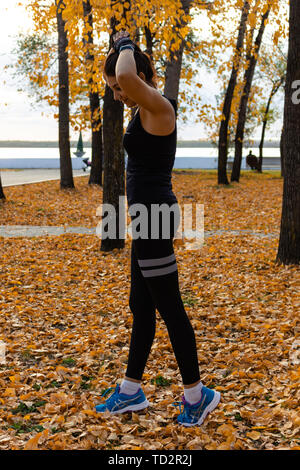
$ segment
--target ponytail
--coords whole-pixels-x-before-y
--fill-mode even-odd
[[[143,72],[145,76],[146,82],[151,83],[157,89],[157,75],[152,61],[149,55],[145,52],[143,52],[135,43],[134,58],[136,63],[137,73]],[[119,55],[117,52],[112,52],[106,59],[104,67],[104,72],[106,76],[116,76],[116,65]]]

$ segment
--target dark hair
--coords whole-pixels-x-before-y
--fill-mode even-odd
[[[136,64],[137,70],[137,74],[143,72],[145,76],[146,82],[152,83],[157,89],[157,74],[151,59],[149,55],[145,52],[141,51],[141,49],[135,43],[134,57]],[[106,59],[104,67],[104,73],[108,76],[115,76],[116,74],[115,70],[119,54],[116,52],[112,52]]]

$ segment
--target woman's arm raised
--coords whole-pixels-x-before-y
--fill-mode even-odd
[[[138,75],[133,51],[129,49],[125,49],[120,52],[116,66],[116,79],[119,85],[126,94],[141,107],[144,108],[154,115],[165,114],[174,114],[174,110],[170,102],[164,97],[160,93],[157,89],[146,83],[144,74],[141,72],[143,79]]]

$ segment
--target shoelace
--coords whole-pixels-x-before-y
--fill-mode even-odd
[[[178,402],[180,401],[176,401],[172,403],[172,406],[177,407],[179,407],[180,411],[180,414],[182,414],[182,407],[183,403],[182,401]]]
[[[174,402],[171,404],[175,407],[179,407],[180,413],[180,415],[187,417],[189,416],[188,412],[188,408],[183,408],[183,412],[182,409],[182,404],[183,406],[185,405],[185,401],[183,400],[181,401]],[[200,411],[202,410],[203,404],[202,402],[200,406]]]
[[[104,390],[104,392],[99,396],[103,397],[107,396],[110,391],[112,390],[116,390],[116,387],[110,387]]]

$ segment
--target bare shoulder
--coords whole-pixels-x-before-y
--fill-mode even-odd
[[[163,97],[169,103],[168,109],[164,113],[154,114],[150,112],[146,109],[140,106],[140,115],[141,123],[143,127],[148,133],[160,136],[165,136],[170,134],[174,131],[176,123],[176,116],[175,111],[171,103],[167,99]]]
[[[141,122],[144,129],[151,134],[163,136],[164,135],[168,135],[174,131],[176,122],[176,116],[174,108],[170,101],[165,97],[155,88],[151,86],[140,78],[137,74],[131,74],[119,75],[116,77],[119,84],[122,89],[126,94],[128,96],[139,105]]]
[[[174,109],[172,105],[167,98],[166,98],[155,88],[149,85],[144,81],[136,74],[127,74],[123,76],[117,76],[117,80],[120,86],[124,92],[144,110],[148,113],[157,116],[165,116],[174,114]]]

